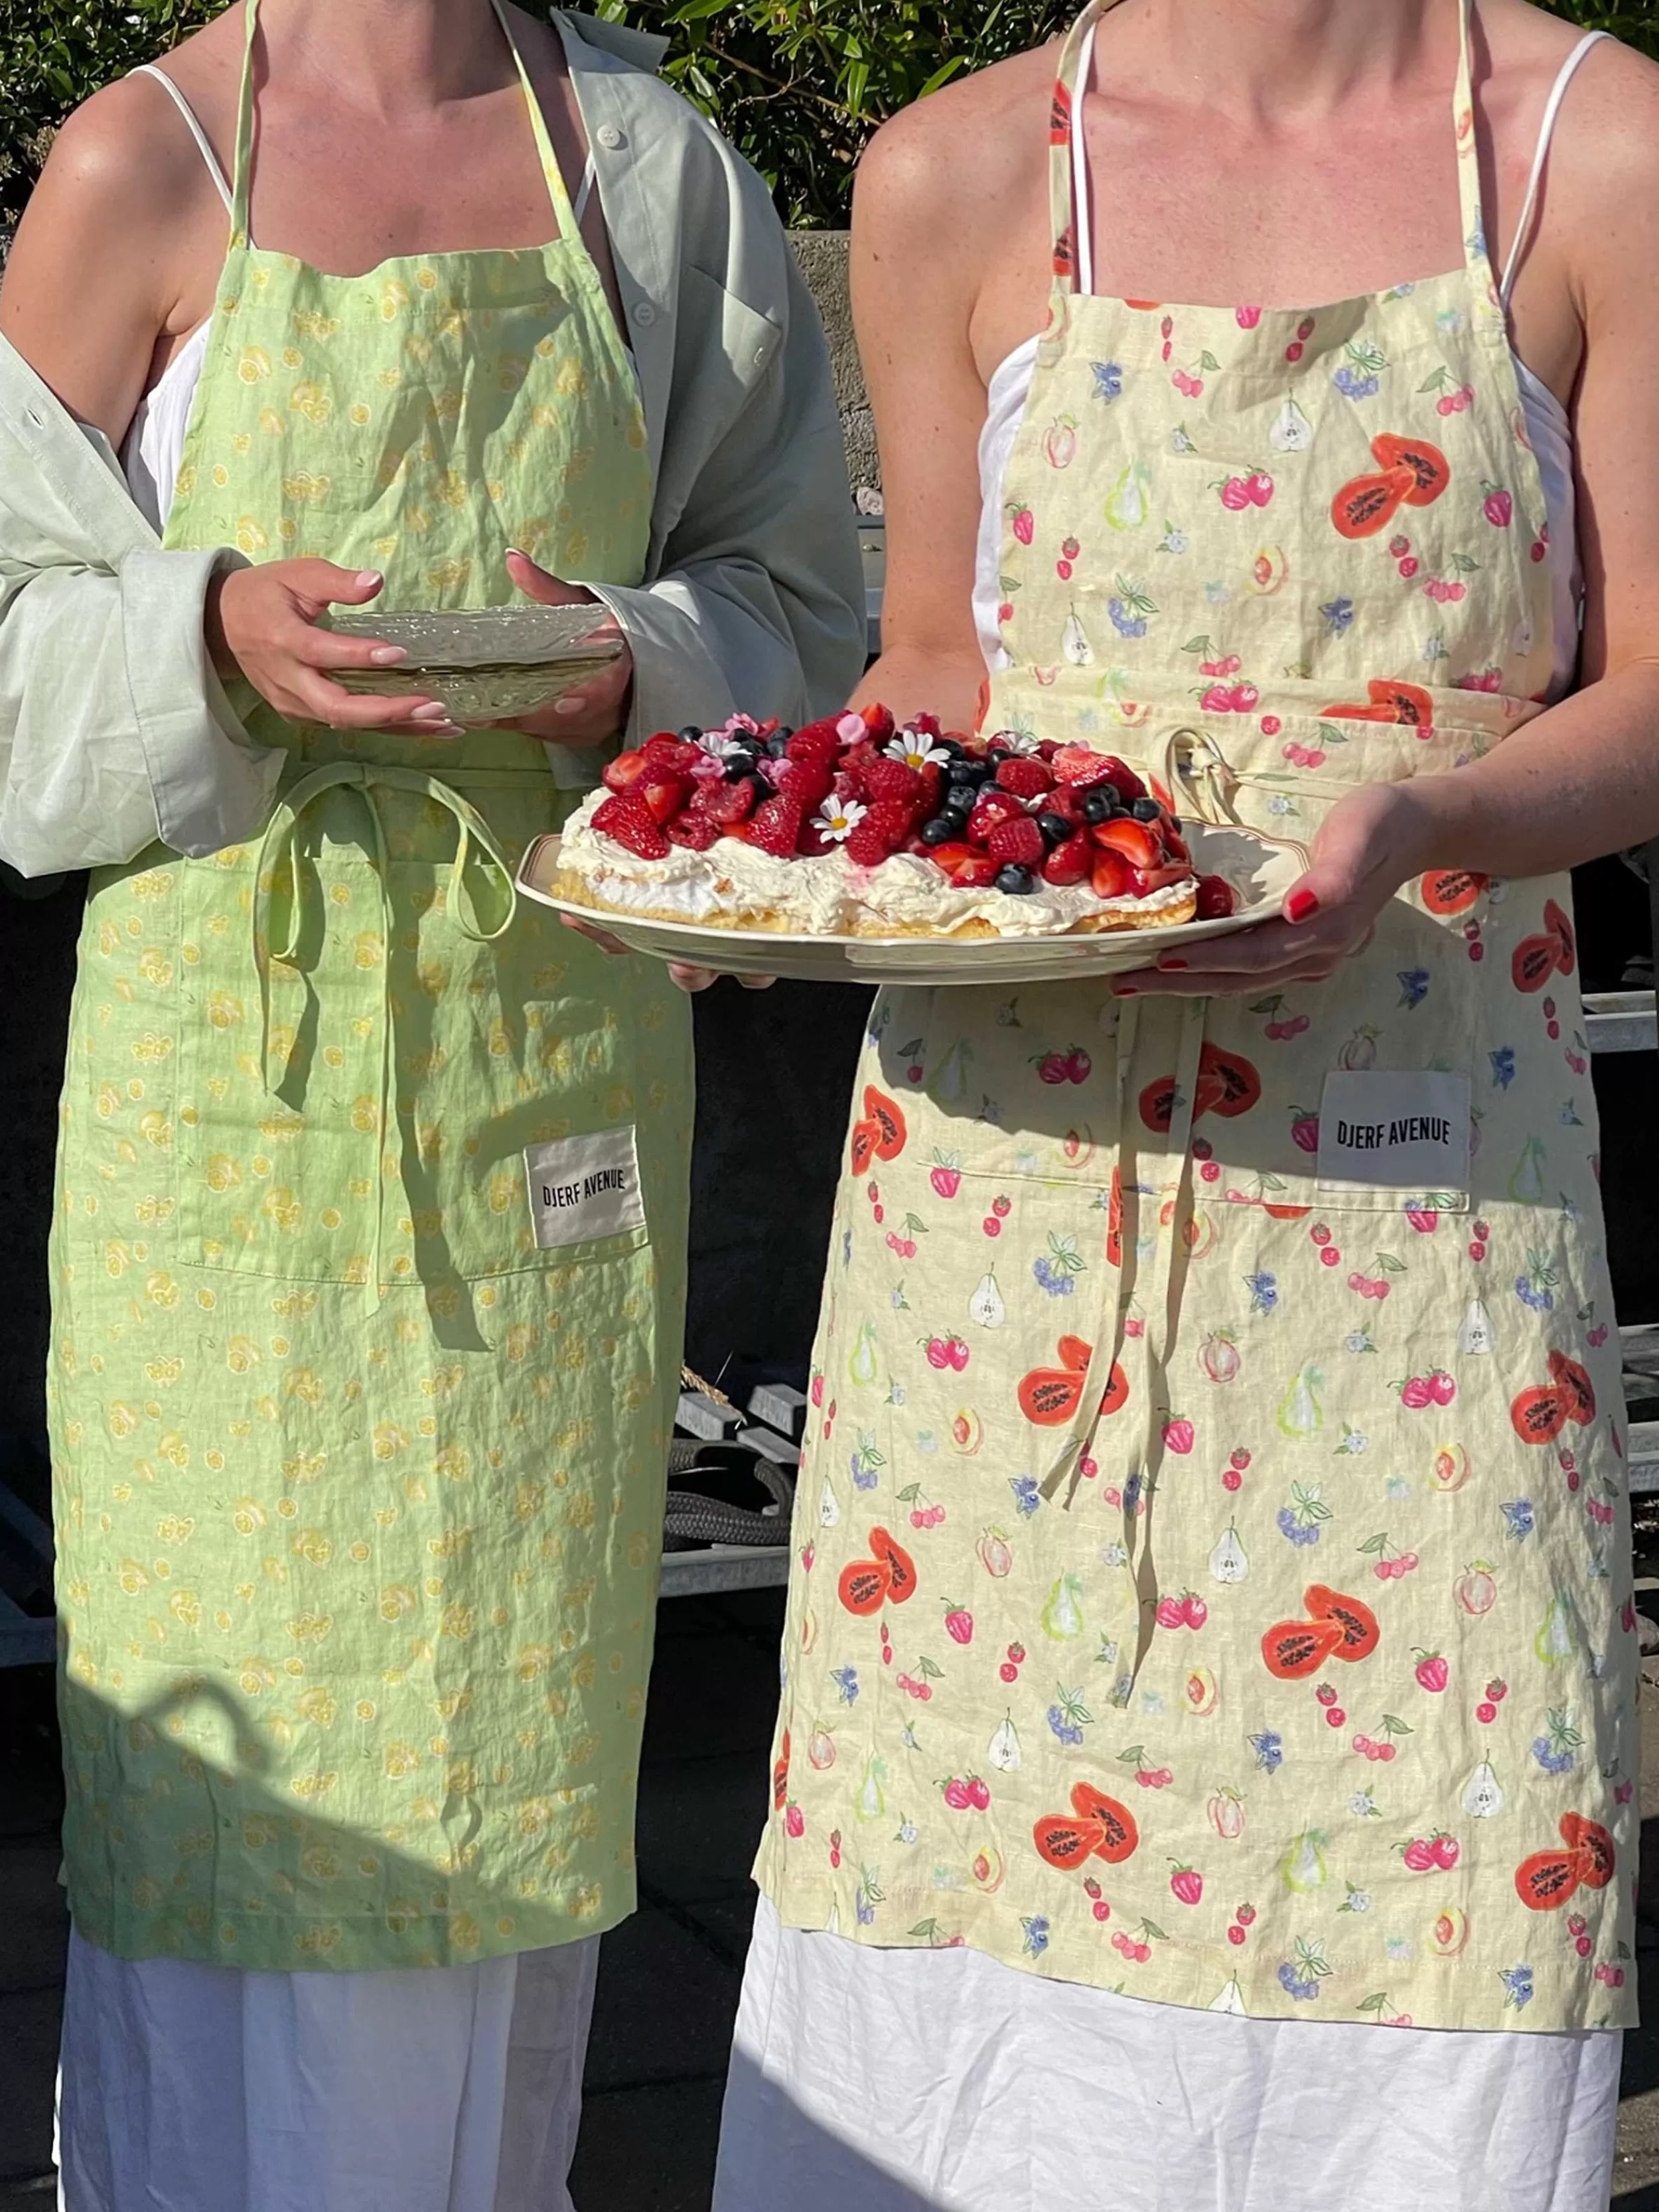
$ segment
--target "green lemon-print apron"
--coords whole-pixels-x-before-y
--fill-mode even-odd
[[[1552,2030],[1632,2019],[1636,1660],[1619,1378],[1596,1182],[1596,1136],[1566,884],[1443,873],[1407,885],[1339,976],[1255,999],[1114,1000],[1107,985],[884,993],[871,1020],[815,1366],[771,1825],[759,1871],[786,1920],[888,1946],[963,1942],[1018,1966],[1152,1999],[1269,2016]],[[1307,845],[1331,803],[1358,785],[1450,769],[1535,714],[1552,673],[1544,500],[1484,239],[1465,33],[1455,107],[1467,258],[1447,276],[1307,312],[1133,303],[1076,291],[1071,118],[1097,5],[1067,46],[1054,108],[1056,291],[1007,485],[1002,641],[987,726],[1090,742],[1139,763],[1188,817]]]
[[[452,741],[291,726],[246,694],[251,726],[292,757],[264,841],[195,862],[160,849],[94,883],[82,938],[63,1115],[52,1370],[71,1903],[82,1934],[124,1956],[169,1954],[268,1969],[422,1966],[556,1943],[609,1926],[631,1909],[634,1780],[652,1638],[664,1471],[681,1331],[691,1077],[683,1004],[654,964],[612,962],[512,894],[517,860],[565,813],[539,741],[499,730]],[[341,279],[250,243],[252,65],[243,88],[233,234],[167,542],[382,568],[387,607],[480,607],[513,600],[503,552],[515,544],[568,576],[635,583],[647,551],[651,486],[636,385],[525,76],[558,239],[544,250],[411,256]]]

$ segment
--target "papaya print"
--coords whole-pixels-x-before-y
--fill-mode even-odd
[[[268,892],[283,837],[192,860],[160,848],[94,878],[83,922],[54,1231],[52,1419],[70,1808],[64,1846],[76,1926],[88,1941],[128,1959],[168,1955],[257,1970],[415,1968],[562,1943],[609,1928],[633,1909],[633,1800],[660,1546],[662,1471],[678,1379],[683,1201],[691,1113],[690,1038],[674,994],[638,962],[611,965],[526,905],[512,915],[501,873],[569,812],[539,740],[506,730],[470,732],[464,744],[289,724],[238,689],[254,738],[287,752],[281,787],[304,840],[296,962],[278,953]],[[246,171],[165,541],[380,569],[386,606],[476,608],[513,602],[506,545],[599,584],[639,585],[648,540],[652,478],[636,381],[535,114],[550,194],[547,249],[398,259],[362,278],[330,276],[246,240]],[[526,1200],[525,1149],[605,1130],[635,1135],[649,1230],[542,1253]]]
[[[1632,2019],[1636,1649],[1619,1370],[1595,1174],[1596,1135],[1568,885],[1443,868],[1403,886],[1340,975],[1258,999],[1117,998],[1107,981],[885,992],[870,1018],[816,1358],[860,1443],[855,1468],[821,1422],[805,1450],[780,1725],[799,1746],[835,1711],[834,1765],[798,1760],[757,1868],[785,1922],[879,1945],[960,1942],[1013,1966],[1164,2002],[1259,2016],[1557,2032]],[[1079,291],[1069,134],[1089,9],[1065,51],[1052,177],[1063,269],[1005,483],[1003,643],[985,727],[1107,753],[1121,795],[1164,791],[1179,817],[1308,843],[1345,792],[1449,769],[1504,741],[1556,684],[1545,500],[1484,246],[1474,137],[1459,140],[1464,264],[1327,313],[1130,302]],[[1332,1172],[1332,1137],[1351,1100],[1413,1079],[1451,1088],[1468,1156],[1413,1185]],[[902,1528],[924,1603],[908,1607],[868,1526]],[[866,1863],[827,1864],[820,1839],[864,1822]],[[919,1616],[935,1631],[927,1675],[899,1643]],[[904,1824],[884,1833],[862,1803],[869,1776]]]

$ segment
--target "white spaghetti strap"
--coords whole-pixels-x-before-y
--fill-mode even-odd
[[[597,172],[595,157],[590,149],[573,210],[575,223],[579,229],[584,221],[597,179]]]
[[[1506,312],[1535,220],[1541,185],[1559,110],[1572,78],[1591,48],[1610,34],[1600,30],[1587,33],[1571,52],[1554,82],[1545,109],[1534,157],[1516,233],[1500,287],[1500,301]]]
[[[234,196],[210,142],[190,104],[175,82],[164,70],[147,64],[133,72],[151,77],[165,88],[186,125],[228,212],[234,213]]]
[[[1086,32],[1072,100],[1071,128],[1071,150],[1073,180],[1073,219],[1076,252],[1076,290],[1084,296],[1092,295],[1094,289],[1092,207],[1084,117],[1087,95],[1092,82],[1095,46],[1100,20],[1097,16]]]

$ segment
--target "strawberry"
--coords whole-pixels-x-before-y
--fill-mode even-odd
[[[921,802],[922,793],[921,778],[915,769],[900,761],[878,757],[863,770],[863,781],[871,801],[894,800],[903,804],[913,813]]]
[[[860,866],[877,866],[902,846],[910,830],[910,809],[904,803],[892,799],[874,801],[847,841],[844,849],[850,861]]]
[[[975,857],[974,848],[965,842],[952,840],[928,848],[928,857],[947,874],[952,874],[960,864]]]
[[[1059,784],[1045,795],[1042,811],[1054,813],[1073,825],[1081,826],[1085,820],[1081,793],[1079,787],[1065,784]]]
[[[699,793],[699,808],[711,821],[729,827],[744,819],[753,812],[757,804],[754,782],[745,778],[736,781],[726,781],[706,788]]]
[[[693,765],[701,756],[701,749],[666,733],[659,733],[647,740],[643,750],[644,760],[653,769],[680,775],[689,775]]]
[[[1210,875],[1198,878],[1197,918],[1203,920],[1224,918],[1235,913],[1237,902],[1231,886],[1219,876]]]
[[[663,774],[653,768],[638,780],[635,789],[658,824],[665,824],[676,818],[684,809],[690,794],[690,787],[686,779]]]
[[[988,854],[970,853],[969,859],[957,864],[951,872],[954,884],[961,889],[980,889],[992,887],[1002,865]]]
[[[1036,868],[1042,863],[1047,848],[1042,833],[1033,818],[1022,815],[1017,818],[1003,822],[992,830],[988,842],[988,854],[1003,865],[1015,864]]]
[[[937,811],[945,787],[945,771],[937,762],[926,763],[917,772],[921,784],[920,810],[925,819]]]
[[[1095,848],[1087,836],[1079,833],[1052,849],[1042,865],[1042,873],[1048,882],[1058,887],[1080,884],[1090,877],[1095,856]]]
[[[1105,778],[1112,782],[1124,802],[1127,803],[1147,795],[1147,786],[1118,756],[1097,756]]]
[[[609,789],[615,793],[624,792],[637,780],[646,769],[647,762],[645,752],[641,750],[623,753],[607,764],[603,772],[603,780]]]
[[[720,835],[720,826],[705,815],[688,811],[668,825],[667,835],[672,844],[694,851],[706,851],[717,842]]]
[[[1119,853],[1133,866],[1149,871],[1158,867],[1162,862],[1161,843],[1150,826],[1129,817],[1120,817],[1096,827],[1091,834],[1096,846]]]
[[[1012,794],[992,789],[983,792],[971,811],[966,827],[968,841],[981,847],[987,845],[993,831],[1003,823],[1024,818],[1024,810],[1020,801]]]
[[[812,858],[831,854],[838,849],[837,842],[828,836],[819,826],[815,817],[809,816],[803,823],[797,845],[797,851],[800,856]]]
[[[896,727],[895,719],[890,710],[880,703],[872,703],[860,710],[868,734],[879,744],[884,744],[893,736]],[[918,716],[915,723],[918,727],[931,718]],[[936,734],[938,726],[936,723],[933,726]]]
[[[638,857],[653,859],[665,858],[671,848],[669,840],[642,800],[629,793],[613,795],[602,802],[592,817],[592,826]]]
[[[830,793],[833,779],[828,767],[821,762],[786,757],[769,763],[771,781],[777,791],[785,791],[799,799],[807,811],[814,811]]]
[[[801,800],[792,792],[785,792],[763,803],[756,812],[749,829],[750,842],[778,858],[793,857],[806,813]]]
[[[1096,896],[1104,900],[1116,899],[1130,895],[1131,871],[1129,865],[1119,853],[1109,850],[1097,850],[1091,873],[1091,888]]]
[[[1191,871],[1177,863],[1146,869],[1132,866],[1129,869],[1129,886],[1132,895],[1138,897],[1146,897],[1164,888],[1188,880]]]
[[[1025,756],[1017,756],[1001,763],[997,770],[995,782],[998,787],[1025,799],[1038,797],[1050,790],[1055,780],[1051,771],[1041,760]]]
[[[1107,778],[1107,757],[1084,745],[1066,744],[1058,750],[1050,766],[1058,782],[1085,787]]]

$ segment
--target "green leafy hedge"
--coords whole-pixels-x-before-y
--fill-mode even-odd
[[[836,226],[846,221],[852,174],[861,146],[878,122],[952,76],[1019,52],[1062,27],[1073,11],[1072,0],[586,0],[608,16],[669,33],[675,44],[671,73],[680,87],[716,118],[769,180],[786,220],[805,227]],[[224,0],[0,0],[0,224],[15,217],[57,122],[90,90],[166,48],[216,14]],[[1560,12],[1587,24],[1600,23],[1644,50],[1659,56],[1659,0],[1637,0],[1611,9],[1596,0],[1555,0]]]

